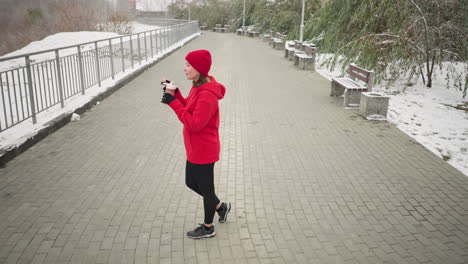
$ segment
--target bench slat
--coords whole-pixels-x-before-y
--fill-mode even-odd
[[[294,55],[300,58],[307,58],[305,59],[310,58],[314,58],[312,56],[308,55],[305,53],[304,53],[300,52],[302,53],[297,53]]]
[[[356,78],[367,83],[369,82],[370,75],[374,72],[366,70],[362,68],[361,68],[354,64],[350,64],[350,66],[348,74],[352,76],[354,78]]]
[[[338,83],[342,86],[346,88],[347,89],[365,89],[367,88],[363,86],[356,82],[351,79],[347,78],[333,78],[333,82],[334,81]]]
[[[356,78],[367,83],[368,81],[368,76],[364,76],[358,73],[352,71],[351,70],[348,74],[354,78]]]
[[[352,71],[358,72],[366,76],[367,76],[373,71],[369,71],[362,68],[354,64],[350,64],[350,67]]]

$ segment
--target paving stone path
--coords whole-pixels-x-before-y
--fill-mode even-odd
[[[355,111],[343,109],[340,99],[328,97],[330,82],[316,73],[296,70],[280,51],[274,50],[261,40],[234,35],[207,32],[160,62],[82,116],[81,121],[70,123],[31,148],[0,169],[0,263],[468,263],[468,178],[440,159],[389,123],[364,121]],[[226,97],[221,102],[221,123],[222,157],[215,167],[217,192],[219,197],[232,202],[233,208],[227,223],[220,224],[215,220],[217,234],[214,238],[196,241],[185,237],[187,232],[203,221],[202,200],[185,186],[184,177],[185,155],[179,121],[167,106],[161,104],[160,78],[164,75],[178,83],[185,95],[189,89],[189,82],[184,80],[183,69],[187,52],[202,48],[211,50],[214,60],[212,74],[227,87]]]

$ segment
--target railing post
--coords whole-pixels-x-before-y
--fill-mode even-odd
[[[141,49],[140,40],[139,33],[137,34],[138,46],[139,61],[139,64],[141,64]]]
[[[169,29],[168,27],[168,37],[169,45],[167,45],[171,48],[173,46],[172,43],[172,25]]]
[[[145,50],[145,56],[146,62],[148,60],[147,47],[146,32],[144,32],[144,36]]]
[[[168,32],[166,27],[165,29],[164,27],[164,37],[165,45],[165,49],[168,49],[168,45],[169,41],[168,43],[167,32]]]
[[[154,57],[153,52],[153,44],[152,31],[150,31],[150,39],[151,53],[151,58],[153,58]]]
[[[129,35],[130,43],[130,49],[131,63],[132,69],[134,68],[133,53],[133,46],[132,39],[132,35]]]
[[[8,119],[6,115],[6,106],[4,93],[3,88],[3,84],[2,75],[0,72],[0,90],[2,97],[3,108],[5,120],[5,127],[8,128]],[[2,131],[1,122],[0,123],[0,131]],[[10,102],[9,102],[10,104],[12,103]],[[8,90],[8,87],[7,88]]]
[[[171,41],[172,45],[170,46],[174,47],[175,45],[175,37],[174,32],[175,34],[174,30],[174,26],[171,26],[170,37],[171,35]]]
[[[100,73],[99,59],[98,52],[98,47],[97,42],[94,42],[95,46],[95,50],[96,66],[96,74],[98,82],[98,86],[100,87],[101,86]]]
[[[160,52],[162,55],[164,48],[164,32],[163,34],[164,29],[161,30],[160,28],[159,36]]]
[[[34,124],[38,123],[37,122],[36,113],[36,109],[34,95],[32,79],[31,67],[30,58],[29,56],[25,56],[27,73],[28,83],[29,84],[28,86],[30,102],[31,110],[31,115],[33,123]]]
[[[167,47],[168,49],[171,47],[170,36],[170,32],[168,27],[167,30]]]
[[[59,51],[57,50],[55,50],[56,64],[56,72],[58,79],[59,94],[60,98],[61,107],[64,108],[64,101],[63,88],[62,77],[62,73],[60,63]]]
[[[77,46],[78,53],[79,67],[79,71],[81,83],[82,95],[85,95],[85,90],[84,75],[83,64],[82,59],[81,46]]]
[[[113,52],[112,46],[111,39],[109,39],[109,47],[110,53],[111,69],[112,79],[114,79],[114,67]]]
[[[158,30],[155,30],[155,35],[154,33],[155,37],[155,40],[154,38],[155,44],[155,50],[157,56],[158,53],[158,35],[157,37],[158,33],[157,35]]]
[[[123,40],[123,37],[120,37],[120,41],[121,55],[122,71],[123,72],[125,71],[124,58]]]
[[[163,28],[162,37],[162,45],[163,43],[162,47],[163,53],[166,48],[167,43],[166,40],[166,28]]]
[[[178,37],[180,42],[182,40],[183,30],[184,30],[183,26],[179,26]]]
[[[168,27],[167,30],[167,46],[169,50],[171,47],[170,33],[170,29]]]

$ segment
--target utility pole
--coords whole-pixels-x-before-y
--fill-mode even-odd
[[[302,44],[303,40],[303,36],[304,22],[304,14],[305,0],[302,0],[302,14],[301,18],[300,33],[300,41]]]
[[[245,1],[247,0],[244,0],[243,3],[243,22],[242,27],[244,30],[245,26],[245,4],[246,6]]]

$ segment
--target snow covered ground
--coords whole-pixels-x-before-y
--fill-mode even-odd
[[[80,32],[63,32],[48,36],[41,40],[32,42],[23,48],[2,56],[0,58],[5,57],[9,57],[29,53],[53,49],[61,47],[72,46],[77,44],[90,42],[98,40],[111,38],[120,36],[119,34],[112,32],[88,31],[84,31]],[[2,62],[0,64],[0,72],[3,71],[25,65],[25,59],[21,58]],[[158,26],[147,25],[136,22],[131,22],[132,33],[136,33],[158,29]],[[55,53],[51,52],[30,57],[34,61],[43,61],[53,59],[55,58]],[[60,51],[60,56],[62,57],[73,54],[77,52],[75,48],[70,49],[65,49]],[[91,44],[86,47],[82,47],[82,51],[94,49],[94,45]],[[108,44],[105,42],[99,42],[100,47]]]
[[[131,23],[132,29],[132,33],[137,33],[146,31],[153,30],[160,28],[161,27],[156,26],[143,24],[133,21]]]
[[[64,114],[70,114],[90,101],[95,97],[117,84],[121,80],[127,76],[151,63],[158,60],[166,54],[178,48],[183,45],[191,39],[199,35],[199,33],[188,37],[170,48],[163,50],[163,52],[146,61],[144,61],[140,64],[136,64],[134,69],[128,69],[115,75],[115,80],[109,78],[103,81],[100,88],[96,85],[86,90],[86,95],[79,94],[70,98],[65,101],[65,107],[61,108],[59,104],[52,107],[44,111],[37,115],[37,124],[33,125],[30,119],[22,122],[0,133],[0,156],[3,156],[2,150],[8,150],[20,145],[30,138],[37,134],[40,130],[46,127],[48,122]],[[7,57],[27,53],[51,49],[57,47],[61,47],[119,36],[118,34],[109,32],[65,32],[52,35],[47,37],[42,40],[33,42],[21,49],[9,54],[2,56]],[[24,59],[20,59],[0,62],[0,71],[5,70],[24,65]],[[145,25],[134,22],[132,25],[134,33],[157,29],[160,27]],[[55,53],[48,53],[46,54],[34,56],[34,61],[41,61],[55,58]],[[76,53],[76,49],[72,50],[68,50],[60,51],[61,56]]]
[[[468,98],[463,99],[461,92],[457,91],[452,87],[447,90],[447,81],[445,72],[436,67],[435,79],[431,88],[426,88],[420,79],[413,85],[405,88],[406,80],[399,80],[387,89],[384,84],[376,85],[373,90],[384,93],[390,96],[389,106],[387,119],[405,133],[423,145],[442,159],[446,160],[453,166],[463,173],[468,177],[468,111],[454,108],[462,105],[466,110],[468,107]],[[329,58],[331,54],[320,54],[317,60],[317,71],[329,80],[333,77],[337,77],[341,75],[342,64],[337,63],[335,68],[332,72],[324,65],[320,65]],[[463,71],[463,64],[454,65],[459,73]]]

